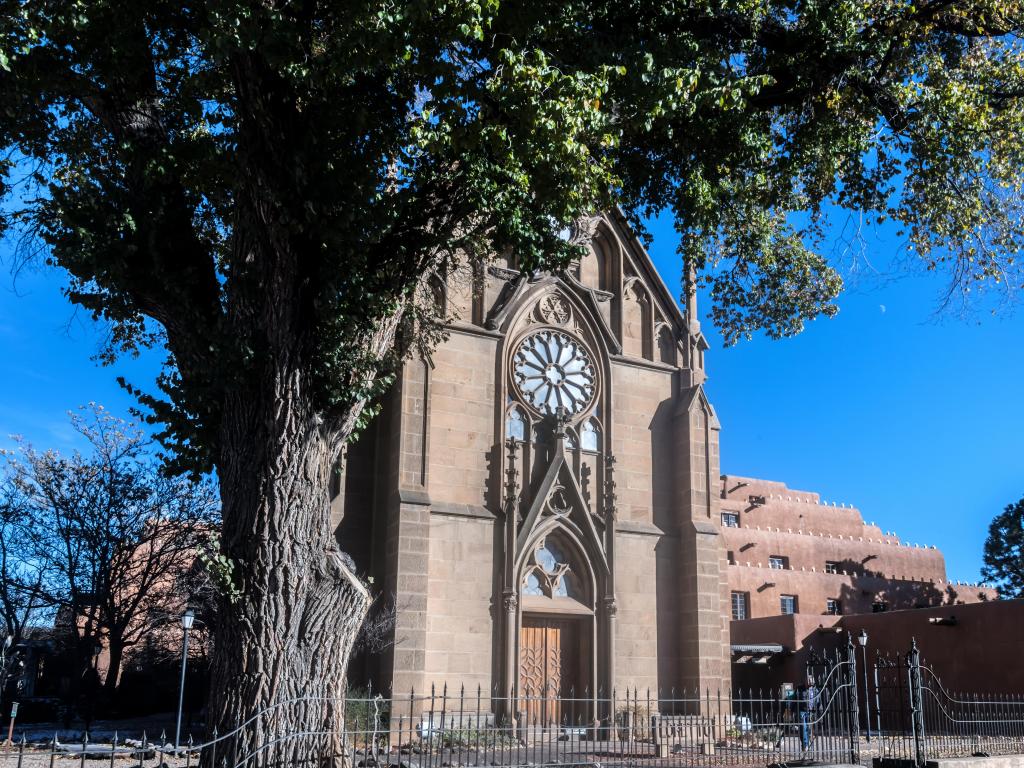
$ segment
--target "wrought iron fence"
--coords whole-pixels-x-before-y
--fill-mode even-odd
[[[0,768],[70,768],[104,764],[114,768],[263,768],[271,766],[346,766],[352,768],[462,768],[571,765],[673,768],[687,766],[764,766],[802,761],[824,764],[860,763],[862,736],[873,731],[879,757],[923,766],[931,758],[1024,753],[1024,697],[964,694],[948,691],[914,645],[908,653],[877,656],[861,708],[856,687],[859,673],[852,643],[845,648],[824,657],[812,654],[805,685],[788,697],[777,691],[741,691],[728,696],[709,692],[645,691],[580,692],[553,687],[504,698],[479,690],[433,689],[427,693],[349,697],[343,701],[311,698],[284,701],[261,710],[229,732],[175,746],[165,738],[109,739],[103,741],[61,733],[0,746]],[[319,721],[326,710],[344,708],[344,724],[333,730],[293,730],[285,723]],[[294,717],[302,709],[309,717]]]
[[[235,729],[201,743],[189,742],[176,748],[165,739],[113,740],[102,744],[79,741],[61,744],[59,735],[36,744],[24,739],[0,752],[2,768],[38,768],[85,767],[88,758],[97,758],[112,767],[252,768],[285,765],[343,765],[355,768],[440,768],[500,766],[758,766],[802,760],[841,764],[857,759],[855,668],[849,660],[836,656],[814,673],[812,683],[796,698],[783,698],[775,693],[748,691],[732,696],[693,692],[614,691],[609,694],[552,690],[529,691],[505,700],[477,691],[439,689],[400,697],[370,696],[345,700],[345,723],[341,733],[309,731],[290,732],[280,727],[278,714],[298,703],[290,700],[261,711]],[[315,709],[318,699],[299,700]]]
[[[940,758],[1024,754],[1024,699],[1021,695],[957,693],[947,691],[936,672],[923,658],[914,641],[909,652],[879,655],[876,659],[874,673],[876,721],[874,726],[880,736],[880,757],[909,762],[922,767],[929,760]]]

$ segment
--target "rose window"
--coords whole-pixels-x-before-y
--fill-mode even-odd
[[[596,377],[596,370],[586,349],[579,341],[561,331],[543,330],[529,336],[522,341],[513,361],[515,383],[522,397],[535,409],[545,414],[554,414],[558,407],[564,407],[569,414],[578,414],[588,406],[594,397]]]

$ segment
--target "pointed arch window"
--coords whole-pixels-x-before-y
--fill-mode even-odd
[[[561,537],[556,534],[550,534],[538,540],[531,554],[524,573],[522,584],[522,595],[527,596],[554,598],[568,598],[582,601],[584,597],[579,574],[579,565],[571,554],[573,550],[561,541]]]
[[[658,344],[660,361],[673,366],[677,365],[677,354],[675,341],[671,329],[666,325],[662,325],[658,333]]]
[[[515,438],[520,441],[524,441],[526,434],[526,419],[524,414],[519,407],[514,407],[507,412],[505,427],[506,438]]]
[[[580,430],[581,446],[584,451],[598,452],[600,449],[600,429],[594,419],[588,419],[582,426]]]

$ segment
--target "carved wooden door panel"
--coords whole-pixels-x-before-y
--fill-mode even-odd
[[[524,617],[521,630],[520,649],[520,695],[522,699],[520,710],[526,717],[526,725],[546,727],[559,724],[562,720],[564,700],[581,694],[575,690],[577,676],[574,672],[579,665],[580,657],[578,622],[570,620]]]

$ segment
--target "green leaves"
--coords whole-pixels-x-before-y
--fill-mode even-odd
[[[1024,596],[1024,498],[1007,506],[1003,512],[995,517],[989,527],[989,533],[984,548],[984,566],[982,570],[983,578],[994,583],[1003,598],[1018,598]]]
[[[382,392],[402,353],[435,339],[436,323],[415,301],[428,275],[474,266],[509,248],[524,270],[557,269],[577,253],[554,233],[578,217],[619,204],[633,217],[670,211],[681,235],[679,252],[713,293],[712,316],[729,344],[758,332],[790,336],[816,315],[833,315],[842,278],[823,255],[827,216],[835,210],[899,223],[919,264],[948,271],[955,288],[1016,282],[1024,233],[1021,187],[1024,75],[1019,0],[781,2],[777,0],[512,2],[456,0],[330,4],[97,0],[73,3],[27,0],[0,18],[0,140],[9,157],[1,166],[8,221],[37,234],[53,260],[72,274],[70,298],[113,326],[111,354],[148,342],[166,345],[171,368],[146,403],[167,426],[166,443],[203,467],[216,460],[223,410],[240,388],[257,400],[295,371],[325,422],[348,434],[362,425],[361,408]]]

